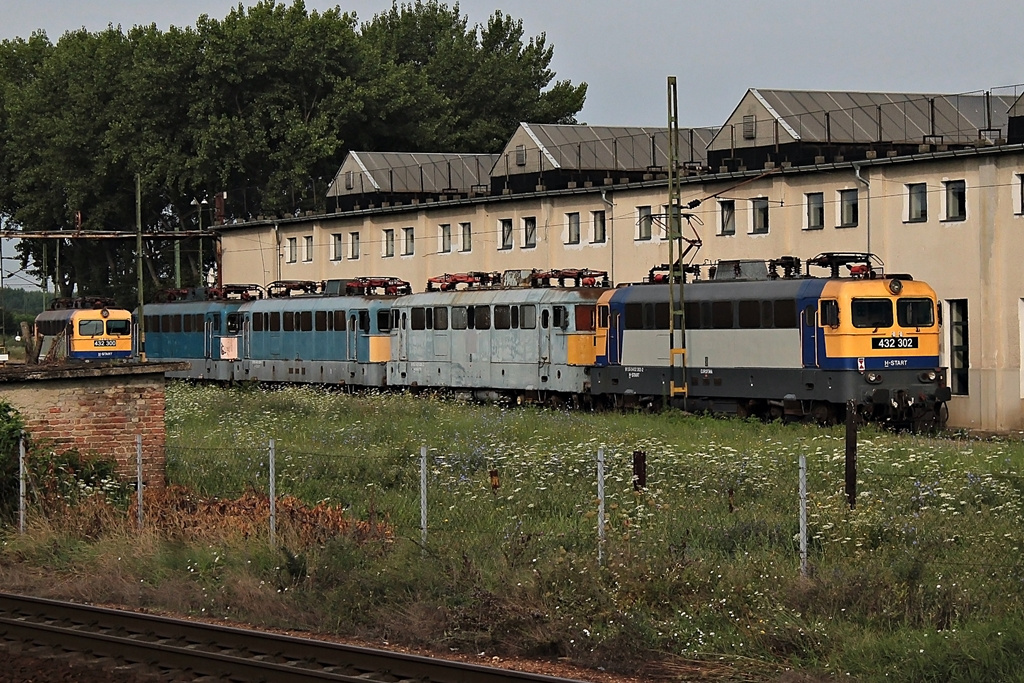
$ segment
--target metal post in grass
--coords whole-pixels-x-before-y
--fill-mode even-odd
[[[270,439],[269,443],[268,456],[269,470],[268,474],[269,482],[269,489],[270,525],[269,534],[271,547],[276,546],[276,476],[275,472],[276,444],[275,439]]]
[[[142,532],[143,526],[143,470],[142,447],[142,434],[137,434],[136,439],[137,482],[137,522],[138,530]]]
[[[647,473],[646,452],[637,450],[633,454],[633,483],[635,491],[640,492],[646,488]]]
[[[807,470],[805,454],[800,454],[799,459],[799,482],[800,504],[799,526],[800,568],[801,576],[807,577],[807,493],[806,476]]]
[[[421,516],[421,541],[424,553],[426,551],[427,535],[427,447],[422,445],[420,453],[420,476],[421,494],[420,498]]]
[[[25,446],[26,435],[22,431],[19,441],[19,533],[24,534],[26,531],[26,495],[27,491],[26,472],[26,444]]]
[[[857,429],[855,404],[852,400],[847,403],[846,420],[845,459],[845,491],[851,511],[855,508],[857,491]]]
[[[605,514],[604,466],[605,464],[605,454],[603,448],[599,448],[597,456],[597,474],[598,508],[598,563],[600,566],[603,562],[603,553],[605,538],[605,526],[604,522]]]

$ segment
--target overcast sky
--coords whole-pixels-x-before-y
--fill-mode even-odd
[[[471,23],[483,23],[497,8],[523,20],[528,37],[544,33],[555,48],[553,66],[558,78],[590,84],[587,100],[579,120],[590,124],[666,126],[666,76],[678,76],[681,126],[721,125],[749,87],[796,89],[959,93],[1024,83],[1024,53],[1019,44],[1024,21],[1024,3],[1020,0],[860,0],[851,3],[826,0],[741,1],[737,0],[655,0],[628,2],[617,0],[465,0],[458,4]],[[201,13],[222,19],[238,1],[226,0],[0,0],[0,38],[25,37],[42,28],[54,43],[65,31],[84,27],[95,32],[111,24],[126,29],[138,24],[156,23],[158,27],[194,25]],[[339,5],[365,21],[392,5],[388,0],[350,0]],[[306,0],[308,10],[335,7],[337,1]]]

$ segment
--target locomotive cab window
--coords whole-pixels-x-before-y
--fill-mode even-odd
[[[598,308],[598,326],[603,329],[609,327],[609,306],[603,305]]]
[[[241,319],[241,314],[237,313],[232,313],[227,315],[227,332],[230,334],[235,334],[239,332]]]
[[[79,335],[84,336],[98,336],[103,334],[104,329],[103,320],[84,320],[79,322]]]
[[[379,332],[390,332],[390,309],[381,309],[377,311],[377,326]]]
[[[934,308],[931,300],[927,298],[908,298],[897,299],[896,306],[898,324],[902,327],[932,327],[935,323]]]
[[[838,300],[822,300],[820,303],[820,311],[819,318],[822,327],[829,327],[834,328],[839,327],[840,323],[839,308]]]
[[[893,327],[893,311],[891,299],[853,299],[851,309],[851,319],[854,327],[879,329]]]
[[[108,335],[129,335],[131,332],[131,321],[127,320],[108,320],[106,326]]]
[[[425,309],[421,307],[412,307],[410,316],[411,322],[411,330],[423,330],[426,328],[425,321]]]
[[[552,310],[553,312],[553,323],[554,327],[565,330],[568,326],[568,313],[566,307],[562,306],[553,306]]]
[[[359,310],[358,313],[358,326],[359,330],[365,333],[370,333],[370,316],[368,310]]]
[[[494,329],[512,329],[510,305],[494,305]]]
[[[593,331],[595,328],[595,306],[591,305],[577,305],[575,312],[575,323],[577,331]]]

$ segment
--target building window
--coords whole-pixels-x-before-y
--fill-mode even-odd
[[[517,145],[515,149],[515,164],[518,166],[526,166],[526,149],[525,145]]]
[[[350,259],[357,260],[360,256],[360,236],[358,232],[350,232]]]
[[[1024,174],[1018,174],[1016,186],[1018,196],[1016,204],[1017,208],[1015,212],[1019,215],[1024,215]]]
[[[752,217],[752,221],[751,234],[765,234],[769,233],[769,219],[768,198],[764,197],[751,199]]]
[[[809,193],[805,195],[806,201],[806,229],[811,230],[819,230],[824,228],[824,197],[823,193],[817,193]]]
[[[297,238],[293,237],[287,238],[287,259],[286,259],[288,263],[295,263],[297,260]]]
[[[343,259],[344,253],[344,248],[343,235],[339,233],[332,234],[332,255],[331,260],[335,261]]]
[[[605,211],[597,211],[592,212],[593,234],[592,243],[604,243],[606,240],[606,216]]]
[[[499,221],[501,236],[500,250],[511,250],[514,244],[513,227],[512,219],[500,219]]]
[[[964,180],[945,181],[946,221],[961,221],[966,219],[966,184]]]
[[[968,303],[965,299],[949,301],[950,333],[950,388],[953,395],[968,395],[969,348]]]
[[[754,115],[744,115],[742,121],[742,132],[743,138],[748,140],[756,138],[756,119]]]
[[[858,190],[855,189],[839,190],[839,227],[853,227],[858,225],[859,219]]]
[[[719,234],[725,236],[730,236],[735,235],[736,227],[735,200],[721,200],[719,203]]]
[[[383,229],[383,257],[393,257],[395,253],[395,233],[394,229]]]
[[[304,236],[304,262],[313,262],[313,236]]]
[[[537,241],[537,224],[536,217],[527,217],[523,219],[523,248],[532,248],[536,247]]]
[[[451,253],[451,224],[441,224],[439,227],[439,236],[440,240],[439,251],[441,253]]]
[[[927,188],[925,183],[916,183],[907,185],[908,195],[908,209],[907,222],[922,222],[927,220]]]
[[[580,244],[580,214],[577,212],[566,214],[567,224],[567,229],[566,244]]]
[[[461,229],[461,252],[472,252],[472,231],[470,222],[464,222],[460,223]]]
[[[403,230],[403,250],[402,254],[407,256],[414,254],[414,227],[405,227]]]
[[[650,240],[652,237],[652,227],[653,223],[652,210],[650,206],[642,206],[637,207],[638,221],[638,231],[637,240]]]

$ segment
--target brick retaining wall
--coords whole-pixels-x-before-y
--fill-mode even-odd
[[[136,435],[142,435],[143,482],[147,486],[159,488],[165,486],[165,407],[164,374],[169,365],[122,365],[109,366],[63,367],[59,369],[8,368],[0,373],[0,396],[20,411],[33,442],[50,441],[59,449],[75,448],[84,455],[93,453],[116,460],[119,474],[124,478],[134,480],[137,474]]]

